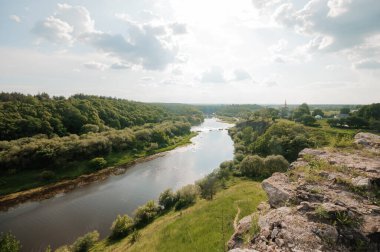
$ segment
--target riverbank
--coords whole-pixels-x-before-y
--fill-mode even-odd
[[[221,251],[225,246],[225,244],[234,231],[233,223],[237,213],[238,209],[240,209],[239,217],[247,215],[256,209],[259,203],[267,199],[265,193],[258,182],[236,178],[232,178],[228,183],[228,188],[220,191],[216,194],[213,200],[198,200],[193,206],[181,211],[172,211],[160,217],[144,228],[139,231],[139,237],[136,242],[130,243],[131,235],[117,242],[110,242],[106,239],[101,241],[94,246],[90,251],[212,251],[219,247]]]
[[[130,167],[137,164],[152,160],[156,158],[164,156],[167,152],[181,146],[187,145],[191,143],[191,138],[195,137],[198,133],[196,132],[191,132],[190,134],[182,137],[178,137],[177,141],[173,144],[164,148],[158,149],[153,152],[147,152],[145,151],[138,154],[133,154],[129,152],[119,153],[112,153],[104,158],[112,165],[99,171],[88,173],[88,170],[84,168],[88,161],[84,161],[79,164],[76,172],[72,178],[53,182],[46,185],[34,187],[32,183],[30,189],[13,192],[2,196],[0,196],[0,211],[6,211],[10,208],[22,203],[29,201],[39,201],[53,197],[58,194],[65,193],[94,182],[104,180],[112,175],[118,175],[122,174]],[[34,176],[37,177],[39,173],[35,173]],[[31,178],[31,175],[26,177]]]

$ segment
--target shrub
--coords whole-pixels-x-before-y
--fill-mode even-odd
[[[307,126],[314,126],[316,122],[316,120],[313,116],[309,115],[303,115],[300,120],[301,120],[302,123]]]
[[[252,156],[248,156],[244,158],[240,165],[240,170],[243,175],[249,177],[254,177],[267,176],[269,172],[265,169],[265,165],[264,160],[260,157],[256,155]]]
[[[90,168],[95,170],[99,170],[106,167],[107,163],[107,161],[102,157],[96,157],[91,160],[89,164]]]
[[[18,241],[14,235],[9,232],[7,233],[1,233],[0,236],[0,251],[3,252],[16,252],[20,251],[22,246],[21,247],[20,241]]]
[[[214,195],[215,195],[217,188],[217,183],[216,185],[217,180],[216,176],[213,174],[211,174],[196,182],[200,189],[200,194],[202,198],[212,200]]]
[[[244,154],[240,153],[236,153],[234,159],[235,163],[240,163],[244,158],[245,157]]]
[[[71,250],[74,252],[87,252],[95,243],[99,238],[99,234],[97,231],[93,231],[93,232],[88,233],[85,235],[81,237],[80,237],[73,243],[72,248]]]
[[[275,172],[283,172],[287,171],[288,167],[289,167],[289,163],[283,156],[279,155],[273,155],[266,157],[264,163],[265,161],[265,166],[267,171],[269,171],[269,176]]]
[[[187,185],[178,190],[177,192],[177,196],[178,200],[176,204],[175,205],[175,210],[179,210],[189,206],[195,203],[196,201],[196,199],[200,192],[200,190],[199,186],[195,185]]]
[[[135,243],[138,241],[141,235],[138,230],[134,230],[130,238],[130,243],[134,244]]]
[[[176,196],[171,189],[167,189],[160,194],[159,199],[159,205],[163,207],[166,211],[167,210],[173,207],[177,201],[177,197]]]
[[[118,215],[114,222],[112,223],[111,230],[111,238],[114,239],[119,239],[124,237],[128,235],[132,229],[134,224],[133,220],[127,215],[122,215],[124,216]]]
[[[223,169],[227,169],[231,170],[233,169],[233,165],[234,165],[233,161],[229,160],[231,161],[225,161],[220,164],[220,168]]]
[[[52,180],[55,176],[55,173],[53,171],[49,170],[46,170],[42,172],[39,175],[40,179],[46,181]]]
[[[148,201],[145,205],[141,206],[136,209],[135,214],[134,221],[136,225],[141,226],[145,225],[149,223],[157,216],[159,212],[159,208],[153,200],[152,201]]]

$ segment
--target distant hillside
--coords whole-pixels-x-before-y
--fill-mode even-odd
[[[103,131],[108,128],[121,129],[137,125],[142,125],[146,123],[155,123],[173,119],[180,120],[180,117],[189,122],[196,123],[202,121],[202,113],[193,108],[187,108],[186,105],[181,105],[181,109],[170,108],[163,106],[106,97],[102,97],[79,94],[68,98],[62,97],[51,97],[45,93],[37,95],[26,95],[18,93],[0,93],[0,140],[10,140],[25,137],[33,136],[37,134],[56,135],[62,136],[70,134],[80,134],[92,131],[93,132]]]

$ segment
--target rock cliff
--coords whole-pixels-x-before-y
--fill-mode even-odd
[[[260,205],[256,218],[252,215],[242,219],[228,243],[230,251],[341,251],[380,251],[380,136],[368,133],[360,133],[355,136],[355,144],[350,148],[342,148],[304,149],[299,155],[298,160],[292,163],[287,173],[276,173],[261,183],[268,196],[270,202]]]

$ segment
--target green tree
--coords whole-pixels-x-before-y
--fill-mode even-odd
[[[159,208],[153,200],[152,201],[148,201],[145,205],[138,207],[135,211],[134,221],[136,225],[141,226],[145,225],[151,222],[158,214],[160,209]]]
[[[307,126],[314,126],[316,122],[316,120],[313,116],[309,115],[303,115],[300,119],[301,123]]]
[[[283,156],[279,155],[269,155],[271,156],[267,156],[264,161],[265,165],[267,171],[269,171],[269,176],[276,172],[283,172],[287,171],[289,167],[289,163]]]
[[[302,116],[306,115],[310,115],[310,111],[309,107],[306,103],[302,103],[293,113],[293,118],[297,120],[298,118],[299,120]]]
[[[0,236],[0,251],[3,252],[18,252],[20,251],[22,246],[21,247],[20,241],[18,241],[14,235],[9,232],[7,233],[1,233]]]
[[[113,239],[118,239],[122,238],[126,236],[132,231],[134,224],[133,219],[126,215],[120,216],[122,215],[118,215],[114,222],[112,223],[111,230],[111,236],[109,236]]]
[[[209,175],[202,179],[197,181],[196,183],[199,187],[200,189],[200,193],[201,197],[205,199],[212,200],[217,190],[217,177],[213,174],[209,174]]]
[[[81,237],[80,237],[73,243],[72,248],[71,250],[74,252],[88,252],[90,249],[95,243],[99,239],[99,235],[98,231],[94,231],[89,233],[88,233],[85,235]]]
[[[340,114],[349,114],[350,112],[350,108],[348,107],[342,107],[340,110]]]
[[[175,205],[175,210],[179,210],[187,207],[195,203],[197,198],[200,193],[200,189],[199,186],[195,185],[186,185],[179,190],[177,191],[176,196],[178,199]]]
[[[96,157],[91,160],[89,164],[90,168],[95,170],[99,170],[106,167],[107,165],[107,161],[102,157]]]
[[[253,178],[254,177],[268,176],[268,172],[265,168],[264,160],[260,157],[256,155],[252,156],[250,155],[245,157],[242,161],[240,165],[240,170],[243,175],[249,177]]]
[[[177,201],[177,197],[176,196],[171,189],[167,189],[161,193],[159,197],[159,205],[163,207],[166,210],[170,209],[174,206]]]
[[[322,117],[324,117],[324,112],[320,109],[316,109],[312,112],[312,116],[317,116],[318,115]]]

